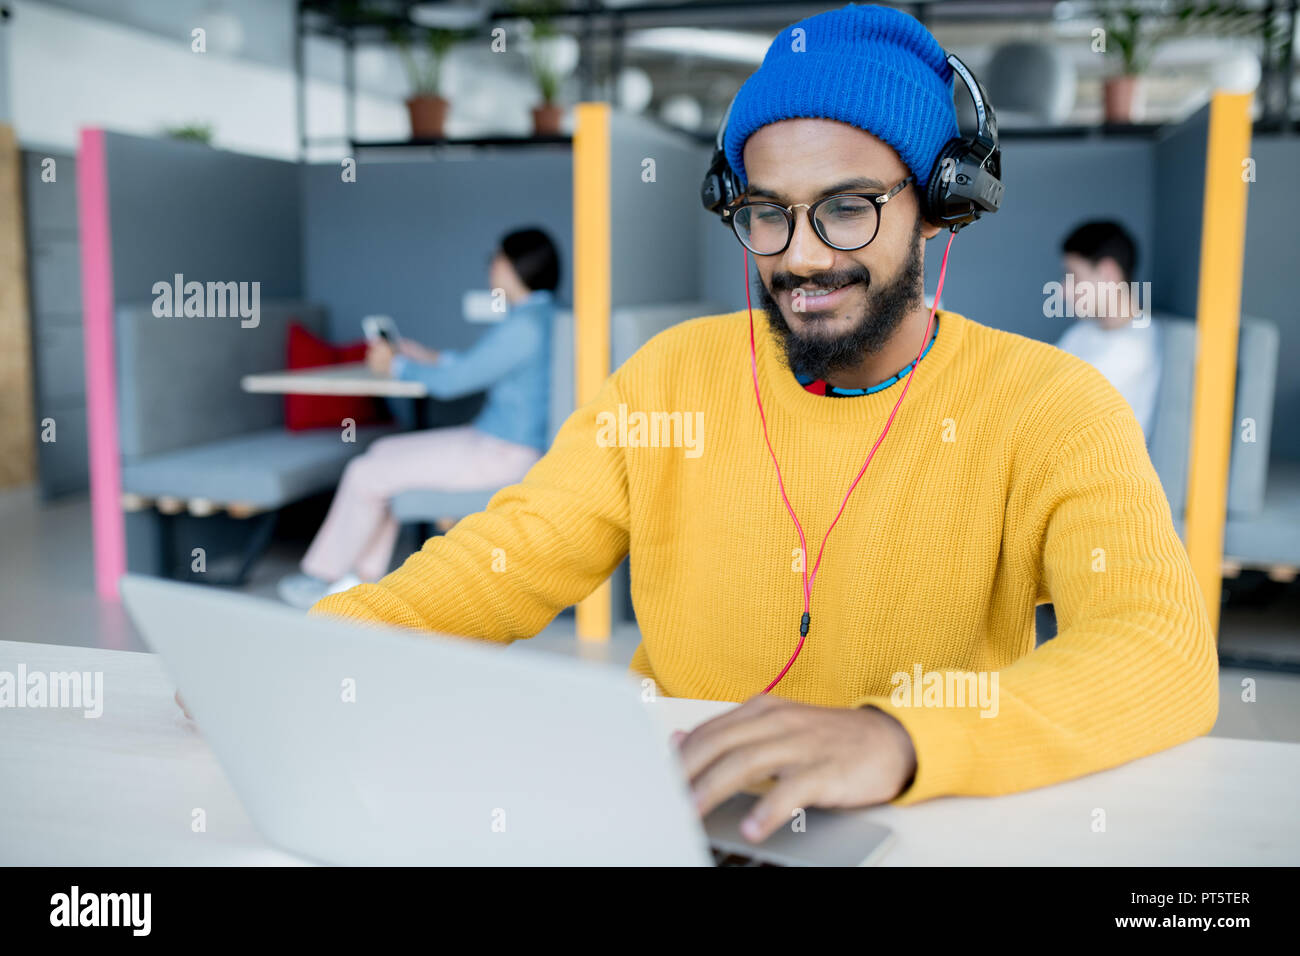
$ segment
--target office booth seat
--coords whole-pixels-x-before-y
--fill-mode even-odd
[[[1270,461],[1270,443],[1277,372],[1279,333],[1273,321],[1243,316],[1240,327],[1235,405],[1233,414],[1224,545],[1224,557],[1249,567],[1300,566],[1300,539],[1293,531],[1300,523],[1300,466]],[[1197,343],[1195,322],[1172,316],[1156,316],[1161,336],[1162,371],[1150,449],[1151,457],[1168,498],[1176,528],[1184,539]]]
[[[257,327],[243,328],[238,318],[156,318],[149,303],[120,308],[116,328],[123,505],[128,514],[128,561],[133,571],[168,575],[176,562],[170,548],[174,519],[183,514],[199,519],[222,515],[239,520],[258,519],[233,568],[197,576],[193,579],[226,584],[240,583],[270,536],[276,509],[336,486],[348,461],[378,437],[393,431],[391,426],[357,427],[354,441],[345,441],[340,427],[291,432],[284,425],[284,396],[246,393],[239,381],[246,374],[276,371],[285,367],[289,324],[296,321],[319,335],[324,332],[326,316],[321,306],[297,302],[263,303]],[[226,538],[242,537],[233,530]]]

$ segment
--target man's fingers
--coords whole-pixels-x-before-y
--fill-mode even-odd
[[[776,709],[783,702],[779,699],[764,695],[758,695],[747,700],[735,707],[696,726],[687,736],[699,735],[706,731],[710,732],[727,727],[738,722],[748,721],[757,715]]]
[[[183,699],[178,691],[176,691],[174,697],[176,703],[180,708],[187,719],[193,719],[192,716],[188,710]]]
[[[767,698],[754,698],[739,707],[699,725],[679,741],[680,753],[688,778],[693,779],[726,751],[743,746],[772,735],[774,731],[773,725],[779,709]]]
[[[700,815],[706,815],[719,805],[748,786],[767,780],[781,767],[798,762],[805,743],[795,737],[783,734],[729,750],[692,781],[692,790]]]
[[[741,825],[741,834],[751,841],[757,843],[766,839],[774,832],[790,822],[795,811],[815,806],[822,797],[829,764],[823,763],[805,767],[790,775],[782,777],[772,789],[757,802]]]

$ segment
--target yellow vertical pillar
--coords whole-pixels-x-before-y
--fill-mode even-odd
[[[608,103],[590,102],[576,105],[573,144],[573,171],[575,399],[579,407],[594,399],[610,371],[611,226],[610,195],[610,108]],[[577,636],[580,640],[609,641],[611,626],[611,588],[608,579],[576,607]]]
[[[1247,203],[1247,186],[1244,163],[1249,157],[1251,137],[1251,95],[1216,93],[1211,101],[1207,150],[1197,305],[1198,347],[1193,401],[1185,539],[1192,566],[1204,595],[1213,628],[1218,631],[1224,530],[1230,454],[1235,432],[1233,421]]]

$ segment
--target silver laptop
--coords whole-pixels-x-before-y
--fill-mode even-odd
[[[755,847],[737,829],[753,797],[740,794],[700,823],[671,743],[642,704],[640,684],[624,672],[600,664],[460,639],[310,617],[276,604],[206,587],[128,576],[121,587],[127,608],[149,646],[158,652],[254,824],[268,841],[294,854],[326,863],[368,865],[860,865],[874,862],[887,846],[891,831],[851,812],[809,811],[803,833],[785,828]]]

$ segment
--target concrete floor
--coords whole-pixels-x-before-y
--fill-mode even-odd
[[[94,593],[88,498],[68,497],[41,504],[32,488],[0,490],[0,526],[4,535],[0,547],[0,639],[142,651],[147,649],[120,605],[98,600]],[[572,612],[564,613],[525,647],[601,660],[626,667],[640,639],[635,623],[618,626],[607,645],[577,641]],[[274,545],[257,564],[242,592],[276,601],[276,584],[282,575],[295,571],[300,549]]]
[[[32,488],[0,491],[0,639],[137,650],[146,649],[120,606],[100,601],[94,596],[88,500],[80,496],[41,504]],[[1221,668],[1220,714],[1213,736],[1300,742],[1300,674],[1271,671],[1252,664]],[[1237,660],[1274,660],[1300,664],[1300,582],[1294,583],[1261,606],[1224,607],[1219,647]],[[618,626],[607,645],[577,641],[571,612],[562,615],[537,637],[516,646],[520,651],[568,654],[627,666],[640,639],[635,623]],[[275,584],[281,575],[296,569],[297,547],[273,546],[270,553],[257,564],[245,592],[275,600]],[[1243,701],[1243,687],[1253,680],[1254,702]]]

